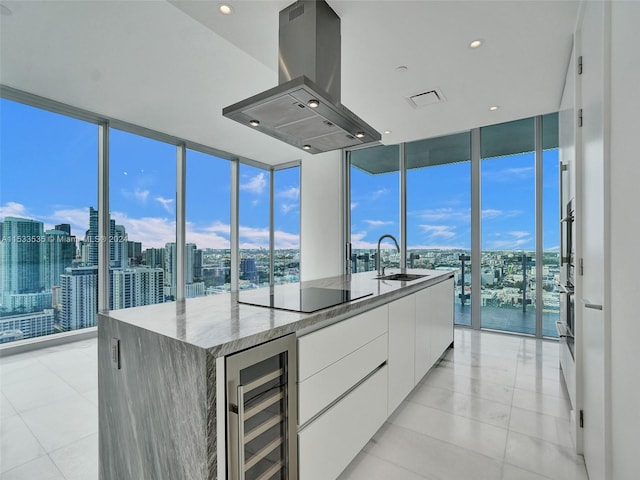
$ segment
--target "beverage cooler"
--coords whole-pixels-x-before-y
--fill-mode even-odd
[[[292,334],[226,357],[227,432],[228,480],[297,480],[297,442],[296,339]]]

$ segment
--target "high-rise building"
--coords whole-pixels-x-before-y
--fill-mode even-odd
[[[257,284],[259,280],[259,275],[257,270],[256,263],[254,258],[242,258],[240,265],[240,277],[241,279],[250,281],[252,283]]]
[[[176,293],[176,243],[165,243],[164,264],[164,269],[165,275],[164,280],[165,292],[165,296],[175,299]]]
[[[0,297],[2,302],[3,307],[7,313],[23,314],[26,313],[39,311],[53,307],[52,306],[52,290],[47,290],[45,291],[18,294],[16,293],[5,293]]]
[[[192,298],[201,296],[205,296],[206,291],[204,282],[196,282],[189,284],[185,285],[185,298]]]
[[[65,273],[66,268],[72,267],[73,260],[75,255],[75,237],[70,236],[67,232],[60,230],[49,230],[45,232],[43,247],[43,278],[44,288],[48,290],[55,286],[60,286],[60,276]]]
[[[124,268],[128,267],[128,244],[125,227],[121,225],[115,225],[114,230],[114,235],[110,237],[110,251],[112,251],[112,256],[110,260],[110,264],[112,268]]]
[[[23,314],[4,317],[0,317],[0,343],[32,338],[40,336],[49,335],[55,332],[55,321],[53,309],[47,309],[34,313]]]
[[[194,252],[193,273],[194,280],[201,280],[203,277],[202,266],[203,268],[203,251],[197,248]]]
[[[2,223],[2,241],[0,245],[0,264],[1,268],[0,279],[0,291],[5,294],[19,294],[39,292],[44,288],[42,263],[43,249],[43,223],[35,220],[13,217],[5,217]]]
[[[86,250],[83,255],[86,265],[98,265],[98,243],[99,239],[98,232],[98,211],[92,207],[89,207],[89,230],[87,230],[84,241],[85,243],[84,247]]]
[[[165,272],[165,295],[170,297],[175,298],[176,294],[176,243],[166,243],[165,248],[164,266]],[[185,244],[185,257],[184,261],[185,269],[185,284],[187,288],[194,283],[195,272],[197,271],[202,275],[202,251],[197,249],[197,245],[192,243]],[[186,296],[188,297],[204,295],[204,282],[202,288],[198,287],[192,287],[189,291],[193,293]]]
[[[156,268],[134,267],[135,268],[117,269],[111,270],[111,309],[119,309],[161,303],[164,301],[164,281],[163,283],[164,272],[162,268]]]
[[[65,274],[61,275],[61,285],[62,307],[60,319],[61,329],[65,331],[95,326],[96,322],[96,316],[98,305],[98,267],[91,267],[67,268]]]
[[[194,274],[196,259],[197,245],[192,243],[187,243],[185,246],[185,283],[188,285],[194,283]]]
[[[138,266],[142,261],[142,242],[127,241],[127,253],[129,266]]]
[[[99,231],[99,211],[89,206],[89,230],[86,231],[85,244],[86,252],[83,252],[83,256],[86,258],[85,263],[88,266],[98,265],[98,246],[103,239],[100,238],[98,233]],[[112,239],[116,237],[116,227],[114,219],[109,219],[109,232],[108,236]],[[110,242],[109,247],[110,256],[109,260],[112,261],[116,260],[116,251],[115,242]]]
[[[71,235],[71,225],[69,224],[58,224],[60,225],[55,225],[55,230],[60,231],[67,233],[67,235]]]
[[[164,260],[165,256],[165,248],[147,248],[144,252],[143,258],[143,262],[147,268],[164,268],[165,262]]]

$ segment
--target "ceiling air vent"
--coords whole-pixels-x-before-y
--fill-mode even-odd
[[[445,97],[439,89],[435,89],[426,91],[409,96],[407,100],[411,106],[415,109],[439,103],[446,101]]]

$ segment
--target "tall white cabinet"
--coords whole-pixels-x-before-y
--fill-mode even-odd
[[[582,73],[569,69],[575,83],[575,116],[563,119],[561,111],[561,145],[563,129],[575,128],[576,175],[577,261],[584,266],[583,273],[576,278],[576,352],[576,380],[577,408],[583,411],[582,445],[589,477],[607,480],[630,480],[638,478],[640,459],[637,448],[640,419],[636,412],[640,401],[640,382],[633,380],[638,378],[640,324],[637,320],[637,299],[640,292],[640,281],[636,264],[640,231],[640,216],[637,211],[640,164],[638,160],[638,117],[640,98],[636,91],[640,72],[640,60],[635,43],[640,22],[640,2],[612,1],[589,1],[582,3],[575,34],[576,61],[582,56]],[[577,121],[582,110],[582,125]]]

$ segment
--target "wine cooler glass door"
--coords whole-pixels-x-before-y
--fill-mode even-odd
[[[297,418],[295,384],[295,334],[255,347],[227,358],[227,395],[229,402],[228,426],[229,476],[230,480],[292,480],[297,478],[296,423]]]

